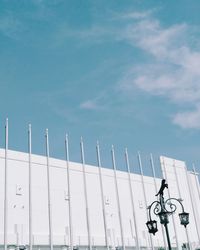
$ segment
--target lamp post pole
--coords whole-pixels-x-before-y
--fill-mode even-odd
[[[165,226],[166,236],[167,237],[168,249],[171,250],[171,244],[169,236],[168,225],[167,224],[163,225]]]
[[[166,220],[166,222],[164,224],[166,235],[168,245],[168,249],[171,250],[171,244],[169,235],[168,224],[168,220]],[[160,203],[161,209],[160,213],[165,213],[165,207],[164,203],[165,205],[163,194],[160,194]],[[166,213],[167,217],[168,217],[168,216]]]
[[[170,198],[165,201],[164,198],[164,188],[168,188],[168,184],[165,183],[165,179],[163,179],[161,183],[161,186],[159,192],[155,195],[159,197],[159,199],[151,203],[152,204],[148,207],[149,213],[149,220],[146,224],[148,228],[149,233],[152,233],[154,236],[157,231],[158,231],[157,226],[157,222],[156,220],[152,220],[151,215],[151,209],[155,215],[159,216],[160,220],[160,223],[164,225],[165,229],[168,246],[168,249],[171,250],[171,244],[169,234],[168,226],[169,220],[169,216],[173,214],[177,209],[177,204],[181,205],[182,213],[179,213],[180,223],[186,227],[189,223],[189,213],[184,212],[184,206],[183,208],[182,200],[174,198]]]

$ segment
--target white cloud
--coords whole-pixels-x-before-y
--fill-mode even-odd
[[[158,95],[163,96],[169,100],[184,107],[188,105],[193,108],[193,111],[178,112],[173,118],[173,122],[183,128],[200,128],[200,109],[198,108],[200,105],[200,72],[199,68],[200,62],[200,50],[191,48],[189,39],[190,35],[190,27],[185,24],[174,25],[169,27],[162,27],[159,21],[150,17],[146,17],[130,24],[129,25],[120,37],[132,45],[138,47],[149,55],[148,62],[137,66],[132,66],[129,71],[125,73],[123,78],[120,83],[123,90],[128,92],[136,87],[153,95]]]
[[[181,112],[176,114],[173,118],[173,123],[180,126],[180,127],[185,128],[195,128],[199,129],[200,125],[200,108],[199,106],[196,110],[189,112]]]
[[[81,109],[90,110],[95,110],[99,108],[96,102],[92,100],[88,100],[86,101],[81,103],[80,106]]]

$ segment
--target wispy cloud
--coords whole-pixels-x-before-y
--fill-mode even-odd
[[[55,16],[55,12],[54,7],[59,4],[63,2],[63,0],[49,0],[51,1],[43,0],[32,0],[27,4],[24,2],[19,5],[16,4],[13,8],[13,4],[8,1],[7,0],[4,8],[3,6],[0,15],[0,34],[11,39],[20,41],[23,43],[28,42],[26,43],[34,45],[39,38],[42,39],[43,36],[38,35],[40,31],[39,27],[39,23],[44,26],[48,24],[51,25],[51,21]]]
[[[180,24],[167,27],[163,27],[158,20],[153,18],[150,16],[145,16],[145,19],[141,14],[141,18],[129,25],[121,35],[121,38],[128,42],[132,45],[138,47],[148,55],[147,63],[140,63],[139,65],[130,67],[129,71],[125,73],[120,83],[123,90],[128,92],[136,87],[153,95],[157,95],[162,96],[184,108],[189,105],[190,109],[184,112],[175,114],[172,119],[173,123],[183,128],[200,128],[200,73],[199,69],[200,61],[200,50],[196,48],[194,49],[190,46],[190,42],[189,40],[191,27],[186,24]],[[191,112],[191,107],[193,108]]]
[[[140,20],[146,18],[147,18],[155,11],[153,10],[146,10],[148,11],[138,12],[135,11],[135,12],[130,11],[132,12],[127,12],[123,14],[121,12],[120,14],[116,13],[115,14],[114,16],[119,20],[120,19],[126,19],[124,20],[131,19]]]
[[[11,38],[12,39],[18,40],[19,39],[21,34],[26,30],[25,26],[19,19],[15,17],[11,11],[7,11],[5,14],[0,16],[0,33],[7,37]]]
[[[174,125],[175,123],[183,128],[194,128],[199,129],[200,125],[200,107],[198,106],[195,110],[186,112],[181,112],[176,114],[173,118]]]
[[[55,32],[54,37],[54,41],[51,46],[56,48],[61,46],[65,44],[67,39],[71,38],[76,40],[76,45],[81,47],[86,45],[87,44],[99,44],[104,43],[104,42],[109,40],[113,40],[113,37],[116,37],[116,29],[111,26],[106,28],[101,26],[102,25],[94,25],[91,27],[84,29],[71,29],[70,25],[66,22],[62,22],[64,23],[60,24]]]
[[[87,100],[85,101],[80,104],[80,108],[86,110],[96,110],[100,108],[100,106],[95,102],[97,101],[91,100]]]

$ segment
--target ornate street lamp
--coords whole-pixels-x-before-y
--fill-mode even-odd
[[[189,223],[189,213],[185,213],[183,205],[181,199],[171,198],[170,198],[165,201],[164,199],[163,192],[165,188],[168,188],[168,184],[165,183],[165,179],[163,179],[161,183],[161,186],[159,192],[155,195],[158,196],[158,200],[154,201],[148,208],[149,212],[149,218],[150,220],[146,223],[149,233],[152,233],[154,236],[157,231],[158,231],[157,226],[157,222],[156,220],[152,220],[151,213],[152,209],[155,215],[159,216],[160,222],[163,226],[164,224],[167,239],[168,245],[169,250],[171,250],[171,244],[169,236],[168,226],[169,220],[169,216],[174,213],[177,209],[176,203],[178,203],[181,207],[182,211],[179,215],[180,220],[180,224],[185,226],[186,227]]]

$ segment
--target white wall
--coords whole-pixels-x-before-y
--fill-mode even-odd
[[[8,151],[8,244],[28,244],[29,200],[29,185],[28,181],[29,171],[28,155],[20,152]],[[67,185],[67,175],[66,162],[56,159],[50,158],[50,181],[52,205],[52,218],[53,244],[69,245],[69,229]],[[34,155],[32,157],[32,190],[33,198],[32,202],[33,210],[33,234],[34,244],[48,244],[49,235],[48,224],[47,173],[47,168],[46,157]],[[84,194],[82,165],[77,163],[70,162],[70,180],[74,245],[87,245],[88,241],[86,217],[86,210]],[[95,245],[105,245],[104,228],[98,167],[86,165],[86,174],[89,214],[92,243]],[[111,246],[121,245],[120,227],[113,170],[102,168],[104,196],[106,211],[106,217],[108,225],[109,242]],[[127,247],[135,245],[135,230],[128,179],[128,174],[125,172],[117,171],[117,178],[119,189],[119,195],[125,243]],[[145,224],[147,220],[146,213],[146,209],[142,187],[142,182],[141,175],[131,174],[131,178],[136,212],[136,219],[138,227],[140,244],[144,246],[149,246],[149,235]],[[189,235],[192,242],[198,242],[198,236],[194,224],[195,224],[188,187],[186,182],[183,162],[176,161],[175,164],[177,168],[181,189],[181,193],[186,210],[191,214],[191,222],[188,227],[189,231]],[[4,150],[0,148],[0,244],[3,244],[4,188],[4,173],[5,167]],[[169,181],[169,185],[172,196],[178,197],[177,188],[174,176],[172,160],[161,156],[162,168],[164,163]],[[155,190],[153,178],[144,176],[144,179],[148,205],[155,200]],[[189,177],[194,195],[195,203],[195,207],[199,223],[199,197],[196,189],[194,175],[189,173]],[[160,226],[158,222],[159,231],[153,238],[154,245],[159,246],[163,245],[163,239]],[[186,242],[184,228],[176,221],[180,243]],[[172,223],[171,222],[170,229],[172,240],[174,243],[174,235]],[[161,179],[156,179],[159,187]]]

